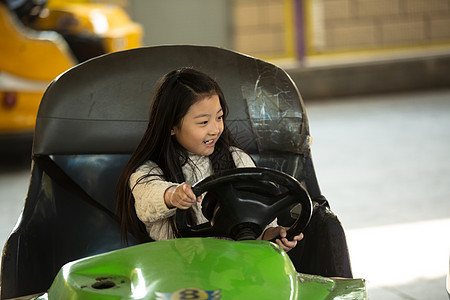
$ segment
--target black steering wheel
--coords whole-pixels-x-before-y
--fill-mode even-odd
[[[281,213],[288,211],[294,220],[287,233],[287,239],[291,239],[302,232],[309,222],[312,214],[312,204],[308,192],[295,178],[282,172],[265,168],[238,168],[214,174],[198,182],[192,186],[193,192],[197,196],[207,193],[202,202],[202,212],[205,218],[210,221],[197,225],[188,224],[193,222],[189,212],[192,208],[185,210],[177,209],[175,217],[178,232],[183,237],[226,237],[236,240],[256,239],[271,222]]]

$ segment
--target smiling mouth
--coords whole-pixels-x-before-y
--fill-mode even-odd
[[[213,139],[209,140],[202,142],[207,145],[213,144],[215,140]]]

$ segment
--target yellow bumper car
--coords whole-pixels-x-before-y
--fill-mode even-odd
[[[18,140],[31,139],[34,129],[37,112],[41,98],[48,84],[60,74],[79,63],[99,55],[122,50],[140,47],[143,33],[142,27],[131,20],[122,8],[109,4],[96,4],[85,1],[49,0],[0,0],[0,141],[7,143]]]

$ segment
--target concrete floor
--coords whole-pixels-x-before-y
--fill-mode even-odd
[[[346,230],[354,275],[366,279],[371,300],[421,299],[449,299],[445,290],[445,276],[449,269],[450,227],[450,167],[448,155],[450,147],[450,89],[432,91],[311,101],[305,100],[313,139],[312,149],[316,171],[322,191],[339,217]],[[30,164],[26,157],[16,156],[12,160],[0,158],[0,245],[4,244],[19,215],[28,185]]]
[[[335,100],[306,102],[313,144],[312,148],[316,171],[323,194],[327,197],[346,230],[354,276],[366,278],[370,299],[449,299],[445,290],[445,276],[449,269],[450,229],[450,89],[421,92],[358,97]]]

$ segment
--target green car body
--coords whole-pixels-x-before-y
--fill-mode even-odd
[[[69,263],[61,268],[48,292],[36,299],[81,299],[85,300],[94,299],[310,299],[367,299],[365,283],[363,279],[332,279],[324,277],[297,273],[287,254],[276,244],[261,240],[243,241],[239,242],[210,238],[183,238],[142,244],[90,257]]]

